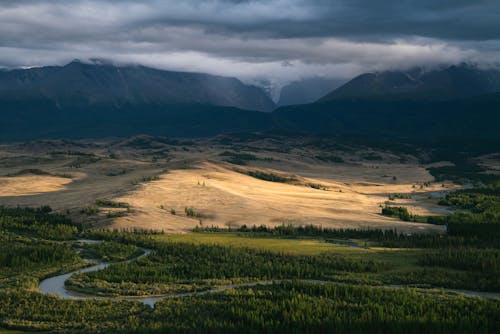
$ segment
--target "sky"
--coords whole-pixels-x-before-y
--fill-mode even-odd
[[[95,58],[110,60],[118,64],[140,64],[163,69],[200,72],[237,77],[247,82],[264,80],[278,86],[298,79],[316,76],[348,78],[364,72],[408,68],[416,66],[432,67],[438,65],[471,62],[485,67],[498,66],[500,59],[500,0],[252,0],[212,0],[208,1],[178,0],[153,0],[139,1],[117,0],[0,0],[0,67],[12,68],[51,65],[62,65],[76,58],[83,60]]]

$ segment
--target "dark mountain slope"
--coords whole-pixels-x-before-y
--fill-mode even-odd
[[[293,82],[283,87],[280,94],[280,98],[277,104],[280,106],[303,104],[311,103],[345,83],[345,80],[322,78],[318,77],[316,78],[309,78]]]
[[[281,107],[273,112],[273,120],[276,127],[280,129],[320,134],[351,135],[356,135],[377,137],[426,138],[453,137],[500,138],[499,126],[500,122],[500,93],[471,98],[442,101],[392,100],[376,100],[358,99],[337,100],[298,106]]]
[[[100,105],[130,105],[155,104],[191,103],[221,106],[231,106],[249,110],[270,111],[274,108],[274,104],[261,89],[254,86],[245,85],[237,79],[196,73],[175,72],[165,71],[139,66],[116,67],[111,65],[89,64],[74,61],[63,67],[47,67],[17,70],[0,72],[0,97],[18,99],[29,97],[50,100],[62,108],[67,108]]]
[[[404,99],[427,100],[447,100],[457,98],[469,97],[496,92],[500,92],[500,70],[482,70],[470,65],[463,64],[458,66],[452,66],[431,71],[425,71],[421,69],[416,69],[409,71],[390,71],[375,73],[368,73],[358,76],[319,100],[321,102],[342,99],[360,98],[365,99]]]
[[[124,137],[140,134],[147,134],[161,136],[194,137],[206,137],[229,132],[261,131],[271,129],[271,113],[244,110],[232,107],[227,107],[196,104],[135,104],[115,106],[111,105],[97,105],[81,107],[61,108],[52,101],[47,99],[24,99],[15,101],[11,99],[5,100],[0,99],[0,142],[63,138],[69,139],[84,138]]]
[[[188,137],[203,137],[232,132],[279,130],[317,134],[380,137],[428,139],[445,138],[471,138],[500,139],[500,93],[466,99],[443,101],[387,100],[339,100],[305,105],[282,107],[271,113],[248,111],[230,107],[220,107],[196,104],[179,104],[161,105],[153,104],[110,106],[99,105],[68,110],[59,108],[53,101],[45,99],[0,100],[1,111],[0,124],[0,141],[19,141],[31,139],[121,137],[139,134]]]

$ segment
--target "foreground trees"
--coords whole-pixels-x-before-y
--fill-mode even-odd
[[[5,327],[66,333],[138,333],[199,332],[260,333],[264,332],[319,333],[329,332],[344,333],[495,333],[500,330],[500,302],[483,299],[462,297],[438,293],[431,293],[410,289],[397,289],[360,286],[326,285],[291,282],[265,286],[259,286],[191,297],[170,298],[159,302],[154,310],[138,302],[89,300],[83,301],[62,300],[33,292],[0,290],[0,324]]]
[[[498,229],[498,193],[476,193],[469,191],[450,195],[446,200],[450,204],[468,211],[446,217],[450,235],[404,235],[391,231],[370,230],[366,231],[325,229],[312,226],[244,227],[232,233],[249,238],[312,238],[332,242],[338,239],[355,239],[368,245],[402,248],[385,250],[386,254],[361,249],[362,256],[349,256],[349,249],[334,254],[296,255],[217,245],[167,242],[150,232],[126,233],[103,231],[86,231],[63,216],[51,214],[49,209],[0,208],[0,328],[66,333],[130,333],[207,332],[260,333],[264,332],[317,333],[489,333],[500,333],[500,301],[481,298],[472,298],[436,290],[371,286],[378,284],[419,284],[445,287],[500,291],[500,243],[495,233]],[[177,296],[159,301],[153,309],[139,302],[118,300],[65,300],[37,292],[38,280],[61,271],[66,272],[83,265],[82,256],[118,262],[141,253],[140,247],[151,248],[153,253],[137,261],[112,265],[105,270],[75,276],[75,281],[95,292],[101,283],[111,292],[120,294],[147,293],[151,287],[167,287],[172,294],[181,286],[180,291],[192,291],[217,284],[246,281],[277,280],[274,284],[232,289],[222,292],[191,296]],[[98,238],[106,241],[100,244],[83,245],[69,241],[80,237]],[[205,233],[218,233],[218,229],[207,228]],[[337,282],[311,282],[306,279],[312,279]]]

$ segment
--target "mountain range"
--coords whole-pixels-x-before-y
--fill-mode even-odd
[[[116,66],[106,63],[85,63],[75,60],[65,66],[55,66],[13,70],[0,72],[0,97],[6,98],[31,99],[43,99],[54,102],[61,108],[69,108],[101,105],[118,106],[149,104],[195,103],[222,106],[231,106],[243,109],[261,111],[272,111],[276,105],[259,87],[246,85],[234,78],[195,73],[166,71],[140,66]]]
[[[275,107],[271,99],[258,87],[246,85],[236,79],[202,74],[162,71],[141,66],[118,67],[107,64],[91,64],[74,62],[62,67],[46,67],[0,72],[0,141],[13,141],[48,138],[83,138],[122,137],[139,134],[187,137],[202,137],[231,132],[266,131],[275,130],[328,135],[384,136],[402,138],[480,137],[500,139],[500,71],[487,70],[468,65],[451,66],[433,70],[392,71],[362,74],[313,102],[306,104]],[[306,90],[307,81],[295,84],[296,95]],[[326,84],[340,84],[332,81]]]

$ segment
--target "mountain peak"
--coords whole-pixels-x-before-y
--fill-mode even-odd
[[[145,104],[154,104],[159,105],[185,103],[203,104],[217,106],[230,106],[242,109],[262,111],[272,111],[276,104],[258,87],[244,84],[236,78],[216,76],[198,73],[180,72],[167,71],[140,66],[132,66],[118,67],[103,59],[95,58],[87,62],[76,59],[61,67],[56,66],[22,70],[11,71],[9,75],[0,75],[0,99],[3,94],[25,96],[23,95],[36,96],[56,102],[63,107],[72,108],[75,104],[81,107],[96,105],[106,105],[117,106],[128,104],[139,106]]]
[[[500,71],[494,70],[480,69],[476,65],[467,63],[458,64],[434,69],[416,68],[405,71],[395,70],[361,74],[337,89],[323,97],[318,102],[341,99],[364,99],[371,98],[398,99],[402,98],[409,99],[438,100],[476,96],[500,91]]]
[[[83,64],[83,61],[77,58],[76,58],[72,60],[67,64],[65,65],[68,66],[78,64]]]
[[[115,65],[113,61],[109,59],[101,58],[90,58],[89,60],[91,64],[96,65],[104,65],[113,66]]]

